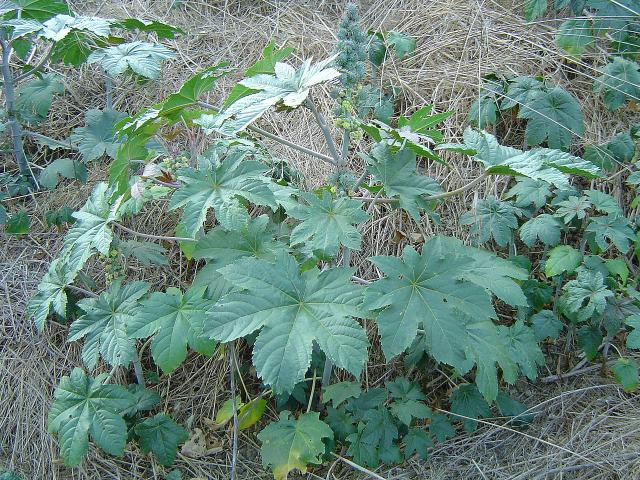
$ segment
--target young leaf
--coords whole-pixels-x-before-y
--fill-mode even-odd
[[[415,452],[421,459],[426,460],[427,456],[427,450],[433,446],[433,442],[430,436],[423,429],[415,427],[411,427],[403,439],[405,446],[405,458],[409,459]]]
[[[603,74],[596,79],[593,88],[594,92],[603,94],[606,107],[610,110],[614,110],[619,108],[627,101],[639,102],[640,98],[640,68],[637,62],[618,56],[613,56],[611,62],[597,70]]]
[[[312,254],[316,251],[320,251],[325,256],[334,257],[338,252],[341,245],[352,250],[361,250],[361,235],[355,226],[366,221],[369,217],[362,208],[362,202],[344,197],[333,199],[331,193],[324,190],[320,198],[312,193],[303,192],[300,195],[307,204],[299,204],[287,209],[287,214],[301,222],[291,231],[290,242],[292,246],[304,244],[304,251]]]
[[[468,418],[460,418],[466,431],[471,432],[475,431],[479,423],[474,420],[490,417],[491,415],[490,407],[474,384],[462,384],[456,388],[450,397],[451,407],[451,412]]]
[[[541,341],[548,338],[557,339],[564,326],[562,322],[557,317],[553,311],[549,310],[543,310],[530,317],[530,322],[534,331],[536,341]]]
[[[231,293],[221,299],[208,315],[205,333],[222,342],[229,342],[261,329],[254,345],[253,361],[259,376],[278,393],[291,392],[296,384],[303,380],[311,361],[312,344],[314,340],[336,366],[346,369],[357,377],[360,373],[366,359],[368,343],[364,330],[352,317],[367,317],[366,313],[360,307],[363,288],[351,282],[352,270],[344,268],[331,268],[321,272],[316,267],[300,273],[297,260],[283,252],[278,254],[275,264],[260,259],[248,258],[218,270],[228,281],[245,291]]]
[[[585,218],[587,214],[587,210],[592,206],[587,197],[570,196],[567,200],[562,201],[557,204],[558,207],[556,211],[555,216],[562,218],[566,224],[568,224],[575,219],[581,220]]]
[[[141,242],[132,240],[118,242],[118,248],[124,257],[135,257],[142,265],[168,265],[168,260],[165,255],[168,251],[161,245],[150,242]]]
[[[439,413],[432,413],[430,417],[431,421],[429,425],[429,431],[439,442],[443,442],[455,435],[455,430],[450,420],[446,415]]]
[[[566,283],[563,288],[564,292],[562,298],[565,306],[571,312],[577,314],[577,321],[582,322],[587,321],[595,314],[602,314],[606,307],[608,298],[614,295],[604,284],[603,275],[599,272],[594,272],[584,269],[579,269],[577,278]]]
[[[517,217],[520,213],[519,209],[510,203],[500,201],[495,197],[491,196],[478,202],[473,210],[467,212],[461,216],[460,221],[461,225],[470,225],[471,229],[472,235],[477,238],[478,243],[485,243],[493,238],[499,246],[504,246],[512,240],[513,236],[513,230],[518,229],[518,221]]]
[[[27,121],[36,123],[46,117],[52,104],[53,96],[64,92],[64,85],[59,76],[52,74],[47,74],[40,78],[36,78],[22,85],[18,91],[16,102],[16,108],[23,119]]]
[[[638,365],[633,359],[619,358],[612,368],[613,373],[616,380],[618,382],[623,386],[625,392],[630,392],[636,389],[639,384],[639,380]]]
[[[557,45],[568,53],[572,58],[579,59],[585,51],[595,40],[594,30],[592,28],[592,23],[590,19],[569,19],[561,23],[558,29],[555,39]]]
[[[581,136],[584,132],[583,116],[580,106],[573,96],[559,86],[550,90],[537,93],[527,104],[520,107],[518,118],[528,119],[525,135],[528,145],[539,145],[546,141],[550,149],[569,149],[573,135]]]
[[[509,80],[507,93],[501,104],[501,109],[503,110],[517,106],[529,104],[538,94],[545,91],[545,84],[539,80],[535,78],[527,76],[522,76]]]
[[[592,234],[598,247],[603,251],[608,249],[610,241],[620,252],[627,253],[629,249],[629,243],[635,241],[636,237],[630,226],[629,220],[625,216],[609,215],[604,216],[591,217],[590,222],[584,233]]]
[[[338,383],[332,384],[323,389],[322,396],[322,401],[326,404],[331,401],[334,408],[338,408],[341,404],[350,398],[358,397],[362,391],[360,386],[360,382],[340,382]]]
[[[138,438],[141,450],[145,454],[153,452],[157,460],[161,465],[168,466],[173,465],[179,445],[187,440],[189,436],[186,430],[175,422],[167,415],[163,413],[158,413],[154,417],[145,419],[143,422],[137,424],[134,429],[135,434]]]
[[[188,235],[193,237],[203,224],[209,208],[213,208],[219,223],[228,230],[239,230],[246,226],[249,220],[249,214],[237,198],[241,197],[256,204],[268,206],[275,210],[277,206],[275,197],[269,185],[270,180],[262,174],[268,169],[259,162],[246,160],[244,152],[236,151],[218,162],[214,159],[200,158],[200,170],[189,168],[179,169],[178,178],[183,184],[173,195],[169,204],[170,211],[184,206],[181,221]]]
[[[551,277],[565,273],[573,273],[577,267],[582,263],[582,253],[569,245],[562,245],[552,249],[549,253],[549,256],[545,263],[545,274],[547,277]]]
[[[203,332],[206,321],[206,310],[211,307],[211,302],[203,298],[204,288],[190,288],[183,294],[178,288],[170,287],[165,293],[157,292],[152,293],[147,300],[142,301],[129,323],[128,333],[131,338],[144,338],[152,336],[151,351],[154,360],[164,373],[170,373],[185,360],[187,353],[187,345],[197,352],[209,356],[213,354],[216,344],[204,336]]]
[[[113,235],[109,224],[119,219],[119,207],[122,201],[122,197],[118,197],[111,205],[109,199],[111,195],[106,183],[99,183],[94,188],[90,197],[80,211],[73,214],[76,221],[65,237],[61,256],[66,264],[78,271],[95,250],[104,255],[108,255]]]
[[[73,132],[69,139],[79,150],[85,162],[96,160],[106,154],[110,158],[115,159],[119,148],[123,142],[121,138],[114,132],[114,127],[126,114],[112,110],[103,110],[91,109],[86,112],[85,117],[85,126],[76,128]]]
[[[504,96],[506,88],[504,82],[493,76],[484,79],[479,96],[471,106],[468,117],[471,124],[482,129],[489,125],[493,125],[496,123],[500,99]]]
[[[59,258],[52,261],[47,272],[43,277],[38,287],[37,292],[29,301],[27,307],[27,316],[32,317],[39,332],[43,331],[45,321],[51,309],[63,318],[66,318],[66,314],[67,296],[65,290],[74,280],[79,271],[66,265]]]
[[[610,195],[595,189],[591,189],[584,192],[586,196],[593,205],[595,209],[612,216],[623,216],[623,211],[617,201]]]
[[[270,466],[276,480],[286,480],[290,471],[297,469],[304,473],[308,464],[322,464],[321,456],[325,453],[325,446],[323,439],[333,439],[333,433],[327,424],[319,420],[319,413],[313,412],[302,414],[297,420],[289,419],[289,411],[282,411],[279,420],[268,425],[257,435],[262,444],[261,449],[262,462],[265,467]]]
[[[122,415],[135,405],[135,397],[120,385],[109,385],[101,384],[107,374],[94,378],[88,376],[79,368],[74,368],[70,376],[64,376],[54,393],[54,400],[48,418],[48,432],[58,434],[61,455],[66,465],[77,466],[88,449],[88,438],[89,434],[100,448],[111,455],[122,456],[127,437],[127,427]]]
[[[533,204],[536,208],[540,208],[547,204],[547,199],[551,194],[550,185],[546,182],[538,180],[534,180],[527,178],[522,178],[517,180],[516,184],[507,192],[506,197],[511,198],[516,197],[515,205],[520,208],[526,208]]]
[[[367,410],[364,414],[362,422],[358,423],[357,432],[350,435],[345,439],[350,444],[347,453],[353,457],[355,461],[376,468],[380,462],[389,463],[398,463],[402,460],[400,450],[395,443],[399,435],[398,428],[388,410],[382,407]]]
[[[121,365],[127,366],[138,357],[135,342],[128,336],[129,325],[135,314],[138,300],[145,295],[150,286],[147,282],[133,282],[122,286],[122,279],[117,279],[99,297],[80,300],[77,305],[86,313],[71,324],[68,341],[77,341],[85,337],[82,353],[82,361],[89,370],[94,369],[100,356],[111,366]]]
[[[640,315],[631,315],[625,319],[624,323],[633,329],[627,336],[626,343],[627,347],[635,349],[640,349]]]
[[[553,216],[548,214],[541,214],[529,220],[522,225],[519,230],[520,237],[527,246],[532,247],[539,239],[544,245],[551,246],[557,245],[560,241],[562,226],[558,220]]]
[[[398,59],[402,60],[409,54],[415,51],[416,47],[416,39],[398,31],[389,31],[387,34],[385,39],[388,45],[392,47]]]
[[[599,348],[602,343],[603,337],[600,329],[598,326],[590,325],[584,325],[577,330],[577,343],[582,348],[585,353],[587,360],[592,361],[596,358]]]
[[[59,181],[59,176],[69,179],[77,179],[82,183],[86,183],[88,173],[85,165],[77,161],[65,158],[55,160],[46,167],[39,175],[38,180],[40,184],[46,188],[51,190],[55,189]]]
[[[130,69],[135,73],[143,77],[151,79],[155,79],[159,77],[161,70],[161,62],[176,57],[172,51],[161,45],[138,41],[99,49],[93,52],[87,60],[87,64],[100,63],[104,70],[112,76],[116,76],[121,74]]]
[[[410,150],[401,150],[394,154],[390,152],[390,147],[385,144],[377,144],[365,158],[369,165],[368,169],[375,178],[382,183],[386,195],[398,199],[400,207],[407,211],[416,222],[420,222],[420,209],[428,208],[428,202],[421,197],[424,195],[432,195],[440,192],[440,185],[433,179],[416,173],[416,154]]]
[[[544,365],[544,356],[538,345],[533,329],[527,326],[522,321],[518,321],[510,327],[502,326],[498,327],[500,334],[507,346],[510,357],[517,363],[523,373],[531,380],[537,379],[537,370],[539,366]]]
[[[12,235],[22,235],[28,233],[29,229],[29,216],[25,210],[20,210],[14,214],[9,217],[6,223],[5,228],[5,232]]]

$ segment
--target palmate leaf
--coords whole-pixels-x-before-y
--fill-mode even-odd
[[[557,218],[549,214],[541,214],[529,220],[522,225],[519,230],[520,237],[525,244],[530,247],[534,245],[537,240],[548,246],[556,246],[560,241],[560,237],[562,229],[562,225]]]
[[[545,84],[541,81],[535,78],[526,76],[522,76],[509,80],[507,91],[500,105],[501,110],[508,109],[520,105],[525,105],[532,101],[534,96],[545,89]]]
[[[573,273],[582,262],[583,256],[581,252],[568,245],[561,245],[554,248],[549,252],[549,256],[545,263],[545,274],[547,277],[551,277],[565,273]]]
[[[161,465],[168,466],[173,464],[180,444],[185,442],[189,437],[187,431],[182,427],[176,423],[167,415],[163,413],[158,413],[154,417],[146,419],[135,426],[134,432],[138,439],[142,452],[146,454],[153,452],[157,460]]]
[[[151,351],[155,363],[166,373],[170,373],[186,359],[188,345],[198,353],[211,356],[215,349],[216,343],[208,339],[203,333],[207,320],[206,311],[212,306],[212,302],[204,298],[204,288],[190,288],[183,294],[178,288],[170,287],[165,293],[159,292],[152,293],[147,300],[141,302],[128,323],[128,333],[131,338],[146,338],[152,336]]]
[[[86,112],[85,117],[85,126],[81,127],[75,128],[69,139],[79,150],[85,162],[96,160],[106,154],[110,158],[115,159],[119,148],[124,141],[114,132],[114,128],[117,123],[127,115],[113,110],[105,110],[91,109]]]
[[[515,205],[520,208],[526,208],[533,204],[537,209],[547,204],[547,199],[551,194],[550,185],[546,182],[539,180],[532,180],[528,178],[520,178],[514,186],[507,192],[506,197],[509,198],[515,197]]]
[[[535,180],[544,181],[562,189],[570,189],[568,178],[569,174],[582,176],[586,178],[596,178],[601,176],[600,169],[590,162],[562,151],[555,149],[538,148],[527,151],[500,145],[495,136],[483,131],[477,131],[471,128],[466,128],[464,134],[464,145],[447,145],[446,149],[460,150],[460,149],[472,151],[473,158],[483,164],[487,173],[519,176],[523,176]]]
[[[322,394],[322,401],[326,404],[331,401],[333,408],[337,408],[344,402],[350,398],[357,398],[362,392],[360,382],[351,382],[347,381],[345,382],[341,382],[329,385],[324,388]]]
[[[470,225],[473,236],[477,237],[478,244],[487,242],[493,238],[499,246],[504,246],[512,240],[513,236],[513,232],[518,226],[518,215],[520,215],[520,210],[509,202],[505,202],[501,201],[495,197],[491,196],[483,200],[478,201],[474,209],[462,215],[459,222],[463,225]]]
[[[547,0],[525,0],[524,5],[525,15],[527,20],[530,21],[534,20],[539,17],[543,16],[546,12],[547,8]]]
[[[86,166],[80,162],[66,158],[60,158],[55,160],[39,173],[38,180],[41,186],[51,190],[55,189],[59,181],[59,177],[63,177],[69,179],[77,179],[82,183],[86,183],[88,174]]]
[[[122,456],[127,438],[127,426],[122,416],[135,406],[135,397],[120,385],[102,385],[106,373],[95,378],[88,376],[79,368],[75,368],[69,377],[64,375],[54,393],[54,400],[48,418],[48,431],[58,435],[61,456],[67,466],[77,466],[88,449],[88,438],[89,434],[100,448],[111,455]]]
[[[417,254],[411,247],[405,247],[402,258],[390,257],[374,257],[370,260],[388,276],[369,285],[366,290],[364,306],[373,310],[380,310],[376,320],[385,357],[389,359],[407,349],[415,339],[420,327],[424,330],[424,350],[437,361],[448,364],[465,373],[477,363],[479,371],[478,376],[483,393],[492,400],[497,393],[495,361],[500,363],[509,381],[515,380],[515,366],[506,353],[506,347],[492,321],[496,316],[488,289],[495,289],[502,297],[516,299],[513,290],[518,288],[511,278],[524,274],[514,265],[506,267],[498,261],[490,272],[485,258],[479,259],[484,268],[474,269],[474,248],[466,251],[455,241],[451,242],[446,239],[436,239],[424,246],[422,255]],[[527,304],[520,290],[520,300]]]
[[[587,214],[587,210],[592,206],[587,197],[571,196],[565,200],[557,204],[558,207],[556,211],[555,216],[563,219],[566,225],[575,219],[581,220],[585,218]]]
[[[39,332],[43,331],[45,321],[52,308],[54,312],[61,316],[62,318],[66,318],[66,314],[67,296],[65,290],[74,280],[77,275],[78,270],[65,265],[61,259],[55,259],[50,265],[48,271],[43,277],[38,287],[37,292],[29,301],[27,307],[27,315],[33,318],[36,326]]]
[[[563,288],[564,292],[561,298],[568,311],[575,314],[578,321],[583,322],[589,320],[594,314],[601,314],[605,311],[607,304],[607,298],[611,297],[615,294],[606,287],[603,277],[601,273],[579,268],[577,278],[566,283]]]
[[[118,244],[118,249],[124,257],[135,257],[142,265],[167,265],[169,262],[165,255],[168,251],[161,245],[150,242],[140,242],[135,240],[119,241]]]
[[[563,323],[559,320],[554,312],[550,310],[543,310],[531,316],[530,321],[537,341],[541,341],[548,338],[557,339],[564,327]]]
[[[573,96],[560,87],[556,87],[546,91],[541,91],[531,97],[529,102],[520,106],[518,117],[528,120],[525,132],[525,137],[528,145],[539,145],[546,141],[548,148],[565,150],[569,148],[573,135],[581,136],[584,132],[583,115],[579,104]]]
[[[308,464],[319,464],[323,462],[321,458],[325,451],[325,445],[322,439],[333,439],[333,433],[330,427],[319,419],[319,413],[313,412],[302,414],[297,420],[289,418],[290,413],[284,410],[280,415],[278,421],[268,425],[258,434],[258,438],[262,444],[261,449],[262,462],[265,467],[271,466],[274,476],[276,480],[287,480],[289,472],[297,469],[304,473]]]
[[[310,60],[305,61],[298,70],[287,64],[276,61],[274,68],[274,75],[262,73],[251,76],[239,82],[242,86],[258,92],[236,98],[234,102],[229,104],[216,115],[203,116],[199,123],[208,131],[215,131],[224,135],[234,135],[242,130],[259,118],[272,106],[282,101],[285,106],[294,108],[300,106],[307,98],[312,87],[338,77],[340,74],[335,68],[329,67],[335,57],[332,57],[312,65]]]
[[[312,254],[317,251],[322,252],[323,255],[331,257],[337,255],[341,245],[352,250],[361,250],[361,235],[355,226],[367,220],[368,216],[362,208],[362,202],[344,197],[333,199],[331,193],[323,190],[321,198],[311,193],[304,192],[299,195],[307,204],[299,204],[287,209],[289,216],[301,222],[291,231],[290,240],[292,246],[304,244],[304,251]]]
[[[584,233],[592,235],[599,248],[604,251],[609,248],[609,242],[616,246],[619,251],[623,253],[627,253],[629,249],[629,243],[635,241],[636,237],[633,230],[631,229],[629,221],[626,217],[617,215],[600,216],[592,217]]]
[[[207,265],[199,271],[192,286],[207,286],[207,297],[217,299],[235,288],[217,270],[232,263],[241,258],[252,257],[274,261],[278,253],[288,251],[287,246],[280,242],[276,241],[267,214],[249,220],[248,225],[240,230],[228,231],[221,226],[216,226],[197,242],[193,254],[193,259],[206,259]]]
[[[489,125],[495,125],[499,109],[500,98],[504,97],[505,91],[505,83],[493,75],[484,78],[478,99],[471,105],[469,113],[469,122],[474,126],[482,129]]]
[[[592,23],[590,19],[570,19],[561,23],[559,27],[555,38],[556,44],[574,58],[580,58],[587,48],[594,42],[595,38],[594,31],[592,27]]]
[[[610,110],[614,110],[619,108],[627,101],[632,101],[636,102],[640,101],[640,67],[637,62],[623,58],[619,56],[615,56],[610,63],[598,70],[602,75],[596,79],[593,87],[594,92],[603,94],[605,105]]]
[[[121,279],[117,279],[99,297],[80,300],[77,305],[86,313],[71,324],[68,341],[77,341],[84,338],[82,357],[83,362],[90,371],[94,369],[100,356],[111,366],[127,366],[138,357],[134,339],[129,338],[129,325],[135,314],[138,300],[145,295],[151,285],[145,282],[134,282],[123,285]]]
[[[184,32],[181,28],[155,20],[151,21],[134,18],[125,18],[127,19],[120,20],[114,23],[114,26],[130,30],[138,30],[142,32],[152,32],[156,34],[159,39],[173,39]]]
[[[193,237],[203,224],[209,208],[213,208],[218,222],[224,227],[230,230],[239,230],[246,226],[249,220],[249,214],[238,198],[241,197],[255,204],[268,206],[275,210],[277,206],[276,199],[270,185],[270,179],[262,174],[268,169],[260,162],[245,160],[243,151],[233,151],[220,162],[213,159],[199,158],[200,169],[187,168],[178,170],[178,179],[184,184],[173,194],[168,208],[172,210],[184,206],[181,221],[188,235]]]
[[[66,38],[72,32],[85,32],[98,37],[108,37],[111,30],[111,21],[102,18],[83,16],[57,15],[43,23],[42,28],[38,33],[39,36],[48,40],[55,42],[59,42]]]
[[[356,376],[360,374],[367,356],[368,341],[364,331],[357,321],[350,317],[366,317],[367,313],[360,308],[362,297],[362,287],[351,282],[352,269],[331,268],[321,272],[315,267],[300,274],[300,267],[293,257],[284,253],[279,253],[274,263],[254,258],[243,259],[219,270],[228,281],[244,291],[227,294],[208,313],[205,333],[222,342],[227,342],[243,337],[261,328],[254,345],[253,361],[259,376],[278,393],[291,392],[296,384],[303,380],[311,361],[312,344],[314,340],[336,366],[347,370]]]
[[[80,211],[72,213],[76,221],[67,234],[64,239],[61,255],[65,264],[77,270],[81,269],[84,264],[95,250],[104,255],[108,255],[113,237],[113,233],[110,227],[111,223],[119,219],[119,214],[118,210],[123,198],[119,197],[111,203],[109,199],[111,195],[106,183],[98,183],[94,188],[90,197]]]
[[[60,0],[4,0],[8,4],[3,9],[10,12],[17,11],[19,18],[32,19],[43,22],[53,17],[58,14],[69,14],[70,10],[66,3]]]
[[[398,203],[416,222],[420,222],[420,209],[429,208],[429,203],[421,196],[437,194],[441,191],[440,185],[433,179],[417,174],[416,159],[416,153],[410,150],[401,150],[393,154],[389,146],[385,144],[377,144],[371,151],[369,155],[362,155],[368,163],[369,172],[382,183],[385,194],[390,197],[399,199]]]
[[[46,117],[52,104],[53,96],[64,92],[64,85],[58,75],[52,74],[47,74],[40,78],[36,78],[28,82],[21,86],[17,93],[16,107],[20,116],[27,121],[37,123]]]
[[[350,435],[345,440],[350,443],[347,453],[353,457],[354,461],[372,467],[376,467],[382,462],[390,464],[398,463],[403,459],[396,441],[399,436],[399,429],[393,417],[387,408],[381,407],[370,409],[365,411],[361,422],[358,423],[357,432]]]
[[[468,418],[460,418],[466,431],[471,432],[476,431],[478,424],[475,419],[487,418],[491,416],[491,411],[489,405],[480,393],[475,384],[462,384],[454,390],[450,397],[451,407],[451,412]]]
[[[175,54],[167,48],[161,45],[138,41],[105,48],[101,48],[93,52],[87,59],[88,64],[98,63],[112,76],[116,76],[124,73],[129,69],[139,75],[146,78],[155,79],[159,77],[161,70],[161,61],[168,60],[174,58]]]
[[[510,356],[518,365],[523,373],[531,380],[537,379],[537,368],[545,363],[544,355],[538,345],[534,329],[525,325],[522,321],[518,321],[510,327],[504,326],[498,326],[500,335],[505,342]]]
[[[433,447],[433,441],[427,432],[421,428],[413,427],[408,429],[408,431],[403,440],[405,444],[405,458],[409,459],[414,453],[424,460],[427,458],[427,452],[429,448]]]

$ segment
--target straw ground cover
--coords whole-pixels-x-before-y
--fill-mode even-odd
[[[437,111],[451,110],[456,113],[446,121],[444,131],[448,141],[460,140],[471,102],[477,97],[481,76],[497,71],[523,75],[542,74],[571,91],[581,102],[587,123],[582,141],[600,141],[609,133],[633,121],[633,114],[607,114],[590,93],[594,57],[570,64],[553,44],[552,35],[558,24],[551,19],[527,25],[521,17],[522,5],[508,2],[397,2],[363,3],[364,23],[374,28],[401,30],[418,38],[418,51],[402,64],[391,61],[383,66],[382,77],[402,89],[402,105],[433,104]],[[541,414],[525,435],[487,424],[473,435],[460,436],[438,447],[428,462],[413,462],[380,475],[390,478],[550,478],[635,478],[639,472],[633,454],[638,445],[637,400],[624,394],[606,378],[590,378],[594,371],[577,376],[574,382],[516,386],[517,397]],[[2,350],[2,461],[30,478],[163,478],[164,471],[136,450],[118,460],[95,451],[79,470],[72,473],[55,462],[57,449],[46,432],[45,418],[56,379],[78,363],[78,348],[65,342],[64,328],[52,325],[46,336],[38,336],[22,314],[27,300],[59,247],[59,235],[40,226],[23,239],[8,238],[2,249],[3,321]],[[167,65],[161,81],[148,86],[116,85],[115,107],[131,113],[164,97],[199,67],[227,58],[240,67],[250,65],[270,37],[293,45],[301,58],[324,58],[331,51],[341,6],[330,2],[311,4],[236,2],[77,2],[75,9],[107,16],[136,15],[164,20],[182,26],[188,33],[173,44],[179,57]],[[193,477],[226,478],[230,461],[230,432],[211,429],[206,421],[229,396],[226,366],[220,359],[192,358],[159,387],[168,410],[195,432],[197,427],[205,433],[211,454],[198,458],[182,455],[176,465]],[[361,256],[398,254],[408,239],[438,231],[465,238],[465,229],[454,223],[437,226],[427,222],[418,229],[400,215],[380,207],[368,228]],[[45,128],[63,137],[87,106],[101,105],[100,83],[89,69],[67,87],[72,94],[54,105],[56,115]],[[266,125],[292,140],[324,152],[322,135],[308,113],[295,112],[293,121],[283,121],[281,114],[269,114]],[[161,268],[150,270],[133,263],[127,270],[131,277],[143,278],[158,287],[189,284],[193,273],[185,261],[179,272]],[[37,219],[51,206],[81,206],[89,191],[74,186],[38,196],[30,206]],[[461,157],[451,157],[451,171],[434,165],[428,173],[452,190],[477,177],[474,165]],[[307,187],[320,186],[331,170],[297,152],[274,145],[301,172]],[[473,198],[505,191],[506,180],[492,179],[446,205],[451,218],[459,218]],[[241,435],[240,475],[269,477],[260,465],[251,431]],[[176,219],[159,215],[160,209],[148,211],[131,226],[139,231],[164,233]],[[380,385],[390,370],[376,345],[365,373],[368,385]],[[559,348],[549,356],[557,363],[548,366],[548,376],[570,370],[577,361]],[[340,462],[321,474],[331,478],[358,478],[359,474]],[[208,101],[218,104],[233,79],[223,81]],[[447,378],[434,378],[433,393],[447,387]],[[190,138],[189,147],[204,148],[203,138]],[[522,129],[506,133],[515,141],[522,138]],[[105,171],[93,171],[92,181],[104,179]],[[332,108],[325,97],[324,111]],[[372,272],[362,271],[357,274],[366,277]]]

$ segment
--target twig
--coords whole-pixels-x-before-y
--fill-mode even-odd
[[[548,376],[541,379],[542,383],[552,383],[557,381],[561,381],[568,378],[595,371],[604,367],[602,364],[595,364],[587,367],[575,369],[563,374]],[[616,363],[616,360],[611,360],[603,364],[608,367]]]
[[[355,469],[367,475],[372,478],[379,480],[386,480],[385,478],[368,469],[353,462],[333,452],[331,454],[338,459]]]
[[[133,235],[149,239],[171,241],[175,241],[196,242],[197,240],[193,238],[185,237],[180,237],[166,236],[156,235],[138,232],[128,228],[121,224],[114,221],[115,226],[124,231]]]
[[[75,290],[88,296],[93,298],[97,298],[99,295],[91,291],[84,289],[84,288],[73,285],[68,285],[67,288],[69,288],[73,290]]]
[[[309,397],[309,400],[306,413],[309,413],[311,409],[312,404],[316,386],[316,380],[317,378],[316,371],[314,368],[313,376],[313,380],[311,389]]]

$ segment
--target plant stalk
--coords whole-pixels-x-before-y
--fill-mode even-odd
[[[137,383],[144,388],[145,387],[145,383],[141,361],[137,353],[136,354],[132,363],[133,363],[134,369],[135,374]]]
[[[305,104],[312,112],[317,123],[320,127],[332,157],[336,166],[343,166],[344,162],[337,150],[336,146],[328,126],[324,117],[317,109],[311,97],[308,97]]]
[[[15,82],[10,67],[10,59],[12,47],[7,39],[7,33],[5,29],[0,29],[0,47],[2,51],[2,64],[3,92],[5,96],[5,102],[9,129],[13,147],[13,151],[21,175],[28,179],[37,186],[37,181],[30,168],[24,150],[22,129],[16,118],[15,101]]]

